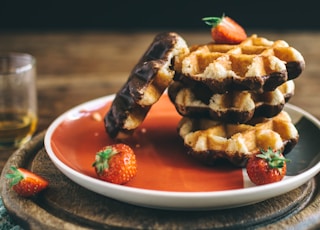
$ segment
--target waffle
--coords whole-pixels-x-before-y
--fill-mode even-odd
[[[196,118],[205,118],[232,123],[246,123],[254,117],[265,117],[269,118],[274,116],[281,112],[285,104],[294,95],[294,84],[293,80],[290,80],[277,87],[274,91],[270,91],[259,93],[248,91],[231,91],[224,94],[214,94],[212,91],[201,88],[191,88],[186,86],[180,82],[175,82],[170,85],[168,90],[168,94],[176,109],[180,115]]]
[[[173,80],[174,72],[172,65],[176,56],[188,51],[188,46],[181,36],[175,33],[161,33],[156,36],[146,51],[131,72],[126,82],[120,90],[116,94],[110,109],[104,117],[105,128],[110,137],[117,139],[122,139],[130,136],[133,132],[141,123],[144,119],[153,104],[158,101],[164,91]]]
[[[292,80],[299,76],[305,67],[305,62],[303,56],[295,49],[282,40],[272,41],[253,35],[238,45],[216,44],[212,43],[204,45],[197,45],[190,47],[188,54],[180,55],[175,66],[176,72],[175,80],[184,82],[198,87],[204,85],[218,93],[224,93],[228,91],[238,90],[265,91],[271,91],[288,80]]]
[[[220,159],[227,160],[237,166],[243,167],[245,164],[249,156],[256,153],[261,149],[266,149],[270,147],[275,150],[279,150],[285,154],[289,152],[294,147],[298,141],[299,135],[295,127],[292,123],[290,116],[284,110],[276,116],[272,118],[265,118],[253,119],[250,124],[229,124],[207,119],[194,119],[183,117],[178,126],[179,135],[182,137],[190,155],[207,164],[214,164]]]

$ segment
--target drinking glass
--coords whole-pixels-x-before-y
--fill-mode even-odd
[[[32,55],[23,53],[2,53],[0,56],[0,149],[18,148],[29,140],[30,140],[36,129],[38,120],[37,113],[37,103],[36,80],[36,60]]]

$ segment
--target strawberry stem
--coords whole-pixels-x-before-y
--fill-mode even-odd
[[[10,168],[12,172],[13,173],[9,173],[4,176],[8,179],[11,179],[10,185],[11,187],[19,183],[24,177],[22,173],[15,167],[14,166],[10,166]]]
[[[201,19],[208,25],[214,28],[215,27],[222,21],[225,16],[224,14],[220,17],[205,17]]]
[[[281,169],[284,165],[285,162],[289,162],[291,160],[284,158],[286,157],[282,156],[280,150],[276,151],[276,152],[272,150],[273,149],[269,147],[266,151],[261,149],[261,154],[257,154],[257,157],[261,158],[266,160],[270,168],[276,168]]]
[[[95,162],[91,165],[94,167],[96,167],[98,172],[101,172],[108,168],[109,168],[109,166],[108,162],[110,158],[114,155],[118,153],[115,149],[110,146],[100,151],[96,154]]]

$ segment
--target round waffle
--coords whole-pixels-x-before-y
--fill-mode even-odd
[[[173,80],[174,72],[172,65],[176,56],[189,51],[186,43],[182,37],[175,33],[171,32],[169,33],[162,33],[157,35],[135,67],[133,69],[124,85],[117,93],[109,111],[105,116],[104,120],[106,131],[112,138],[121,139],[131,135],[135,129],[139,126],[144,119],[153,104],[158,101],[161,95],[171,82]]]
[[[190,155],[207,164],[213,164],[220,159],[225,159],[238,166],[243,167],[247,161],[248,157],[259,152],[261,148],[265,150],[271,148],[275,150],[279,150],[285,154],[291,150],[296,144],[298,142],[299,136],[298,132],[291,120],[290,116],[284,110],[276,116],[272,118],[265,118],[253,119],[247,124],[236,124],[224,123],[212,120],[204,119],[194,119],[183,117],[178,126],[179,135],[183,138],[184,144],[187,148]]]
[[[190,52],[184,55],[180,55],[175,66],[176,70],[175,80],[184,82],[196,86],[204,85],[208,87],[213,91],[217,93],[224,93],[228,91],[239,90],[271,91],[288,80],[291,80],[299,76],[305,67],[305,62],[303,57],[297,50],[289,46],[284,40],[272,41],[253,35],[237,45],[219,44],[212,43],[204,45],[197,45],[190,47]]]
[[[265,117],[269,118],[274,116],[281,112],[285,104],[294,94],[294,84],[293,80],[290,80],[277,87],[274,91],[267,91],[262,93],[258,93],[254,91],[231,91],[224,94],[216,94],[206,88],[196,88],[198,87],[191,88],[180,82],[175,82],[170,85],[168,90],[168,94],[176,109],[180,115],[195,118],[207,118],[230,123],[244,123],[255,117]]]

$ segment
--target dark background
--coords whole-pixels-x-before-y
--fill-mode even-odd
[[[246,28],[277,29],[320,29],[319,8],[315,6],[316,1],[306,0],[294,1],[266,0],[262,1],[220,0],[185,0],[179,1],[169,0],[153,1],[149,0],[133,1],[114,1],[100,0],[84,1],[66,0],[62,1],[58,0],[2,0],[0,4],[0,31],[17,30],[67,30],[74,29],[103,30],[125,30],[144,29],[148,30],[165,28],[198,29],[207,29],[207,25],[202,22],[201,18],[207,16],[220,16],[224,13],[233,18]]]

